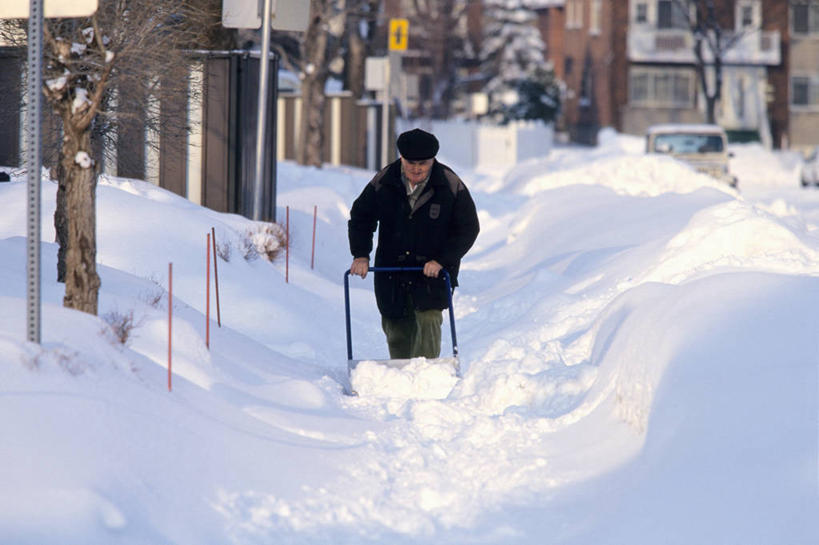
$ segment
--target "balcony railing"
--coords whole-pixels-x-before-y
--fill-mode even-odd
[[[657,29],[631,28],[628,34],[628,56],[630,61],[637,62],[695,63],[695,57],[693,52],[694,38],[690,31],[675,29]],[[723,58],[724,63],[752,65],[777,65],[781,63],[780,35],[778,31],[750,31],[739,36],[736,43],[727,50]],[[711,62],[713,57],[708,47],[704,45],[703,50],[707,62]],[[735,37],[734,33],[726,32],[722,38],[727,41]]]

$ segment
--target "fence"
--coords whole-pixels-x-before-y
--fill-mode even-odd
[[[322,153],[322,162],[326,164],[354,166],[371,170],[380,169],[381,153],[381,104],[373,101],[355,99],[350,92],[327,93],[324,108],[324,125]],[[281,93],[278,100],[277,139],[278,143],[277,156],[279,160],[297,160],[300,135],[301,99],[300,95],[292,93]],[[394,113],[391,111],[390,131],[394,131]],[[395,149],[389,149],[390,158],[395,158]]]
[[[475,121],[431,120],[416,121],[400,120],[397,127],[402,131],[410,129],[416,126],[434,133],[441,143],[440,156],[442,160],[463,168],[508,167],[524,160],[547,155],[553,146],[554,140],[554,126],[536,122],[513,122],[503,126],[491,125]]]
[[[215,210],[251,216],[255,160],[256,108],[259,59],[248,51],[224,52],[200,52],[192,56],[189,81],[191,92],[185,110],[191,131],[184,135],[169,134],[163,127],[158,131],[147,130],[144,120],[129,120],[118,125],[113,136],[114,146],[108,150],[100,167],[103,172],[113,175],[144,179]],[[391,114],[388,158],[395,159],[394,135],[417,125],[435,133],[441,142],[441,160],[466,168],[511,166],[522,160],[547,154],[553,145],[553,128],[539,123],[511,123],[505,126],[493,126],[472,121],[406,120],[395,119]],[[325,102],[322,163],[358,167],[373,171],[381,168],[381,104],[375,101],[357,100],[348,92],[329,93]],[[275,219],[276,160],[296,160],[298,152],[302,98],[292,93],[278,93],[272,85],[266,131],[270,149],[264,169],[263,219]],[[0,90],[5,98],[0,109],[0,120],[5,130],[0,133],[0,165],[17,166],[25,151],[22,133],[25,100],[20,79],[22,56],[20,51],[0,47]],[[59,124],[50,114],[44,117],[44,159],[50,167],[60,143]],[[146,97],[146,106],[151,105],[164,115],[165,105],[187,98],[163,96],[160,89],[160,97]],[[271,72],[277,73],[274,60]]]

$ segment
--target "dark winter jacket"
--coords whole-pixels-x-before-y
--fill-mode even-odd
[[[353,204],[348,229],[351,252],[355,258],[369,257],[373,243],[373,234],[378,226],[379,232],[374,267],[423,267],[426,262],[434,260],[441,264],[449,273],[453,289],[456,285],[460,261],[474,243],[479,231],[479,223],[474,202],[465,185],[449,167],[434,161],[429,180],[411,211],[402,178],[399,159],[381,170],[368,184]],[[442,274],[437,278],[428,278],[419,272],[405,273],[375,272],[374,284],[378,308],[384,317],[397,318],[409,315],[407,295],[411,297],[416,310],[444,309],[448,307],[448,296]]]

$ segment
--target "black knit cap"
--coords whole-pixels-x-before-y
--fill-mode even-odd
[[[435,157],[439,148],[439,144],[437,138],[432,134],[417,128],[403,133],[398,138],[397,145],[400,155],[407,160],[425,160]]]

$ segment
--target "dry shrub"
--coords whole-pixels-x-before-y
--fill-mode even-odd
[[[163,287],[153,274],[148,279],[153,283],[153,287],[144,291],[139,294],[139,299],[152,307],[157,308],[165,297],[166,291],[165,287]]]
[[[285,230],[281,225],[273,223],[263,223],[259,222],[252,228],[247,231],[245,239],[243,241],[243,254],[246,260],[250,261],[260,256],[270,262],[274,262],[278,257],[285,250],[287,242],[287,235]]]
[[[132,331],[140,325],[139,321],[135,320],[133,310],[124,313],[114,310],[102,315],[101,319],[109,325],[109,334],[113,335],[114,339],[121,344],[126,345],[131,335]]]
[[[216,246],[216,252],[219,257],[225,262],[229,262],[232,254],[232,246],[229,241],[225,242],[217,241]]]

